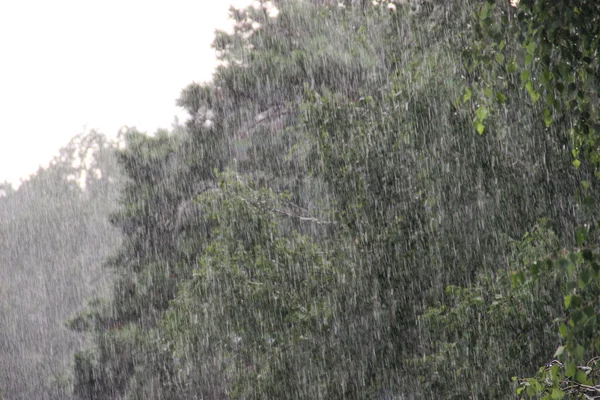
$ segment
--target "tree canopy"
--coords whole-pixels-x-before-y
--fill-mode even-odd
[[[117,250],[103,262],[115,276],[110,295],[93,299],[67,322],[72,331],[85,332],[91,344],[74,356],[73,399],[343,399],[588,398],[598,395],[600,339],[598,237],[598,44],[599,8],[593,0],[528,1],[356,1],[279,0],[231,10],[234,32],[216,32],[214,44],[221,62],[211,82],[184,87],[177,103],[190,113],[185,125],[148,135],[130,129],[114,154],[123,177],[117,209],[109,217],[124,239]]]

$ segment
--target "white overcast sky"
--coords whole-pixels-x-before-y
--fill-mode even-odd
[[[191,82],[209,80],[216,64],[214,51],[210,46],[216,28],[226,29],[229,4],[239,6],[251,4],[251,0],[180,0],[158,1],[118,0],[31,0],[0,0],[0,182],[7,180],[14,183],[36,171],[40,164],[45,165],[69,139],[85,130],[95,129],[114,137],[122,125],[135,126],[142,131],[153,132],[159,127],[169,128],[176,114],[182,119],[185,115],[174,103],[181,89]]]

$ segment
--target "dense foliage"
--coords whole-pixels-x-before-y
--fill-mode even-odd
[[[233,33],[217,32],[214,45],[222,62],[211,82],[185,87],[178,102],[191,115],[185,125],[148,136],[130,129],[116,155],[124,178],[118,210],[109,217],[125,238],[118,251],[104,262],[115,274],[112,297],[90,301],[87,308],[69,321],[71,329],[89,334],[92,345],[74,355],[73,396],[80,399],[277,399],[514,398],[516,390],[522,396],[557,398],[591,395],[598,380],[599,327],[598,304],[597,205],[598,39],[595,1],[491,2],[400,1],[346,2],[280,0],[230,12],[236,24]]]
[[[568,128],[565,132],[577,168],[581,162],[581,156],[597,168],[600,163],[600,155],[598,151],[598,137],[600,130],[600,117],[598,85],[600,77],[600,61],[597,54],[600,43],[600,3],[586,0],[564,1],[545,0],[541,1],[524,0],[516,2],[519,6],[515,11],[508,2],[488,0],[475,12],[475,40],[463,49],[468,73],[477,73],[473,87],[478,95],[479,104],[475,126],[481,133],[484,129],[484,120],[497,104],[514,104],[513,98],[505,92],[512,86],[521,86],[529,93],[533,105],[542,99],[543,111],[539,110],[539,116],[548,127],[555,121],[569,120]],[[468,88],[464,99],[468,100],[473,92]],[[596,168],[596,175],[600,178],[600,173]]]

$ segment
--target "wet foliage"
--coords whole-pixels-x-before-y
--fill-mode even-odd
[[[148,136],[132,129],[124,133],[122,145],[114,151],[123,179],[116,211],[110,214],[110,222],[121,232],[122,244],[103,262],[114,276],[111,295],[90,300],[84,310],[72,315],[67,326],[89,338],[89,344],[73,357],[71,397],[79,399],[387,399],[584,398],[597,395],[600,345],[598,234],[598,180],[596,147],[598,55],[596,25],[581,17],[586,12],[596,18],[594,1],[531,2],[471,1],[308,1],[280,0],[230,12],[236,23],[234,33],[217,32],[214,44],[222,63],[211,82],[184,87],[177,103],[190,113],[186,124]]]

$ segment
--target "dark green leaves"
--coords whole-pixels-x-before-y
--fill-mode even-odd
[[[567,1],[544,0],[537,2],[521,1],[517,9],[517,19],[504,18],[514,10],[507,10],[495,2],[487,2],[480,6],[477,16],[479,24],[475,31],[476,35],[477,51],[469,54],[471,69],[479,71],[482,87],[495,86],[502,91],[507,74],[519,73],[522,86],[529,95],[532,103],[545,99],[545,110],[541,116],[546,126],[550,127],[555,119],[551,115],[569,115],[573,117],[575,135],[582,144],[585,156],[596,166],[600,165],[600,159],[597,155],[599,142],[594,128],[599,122],[599,104],[589,100],[598,97],[598,86],[592,83],[599,81],[599,59],[591,55],[597,52],[600,33],[600,3],[587,0],[577,1],[577,13],[573,12],[573,5]],[[485,61],[490,55],[498,62],[496,68]],[[574,165],[579,168],[580,161],[576,159]],[[476,124],[476,129],[481,130],[480,125]],[[500,26],[492,30],[490,26]]]

